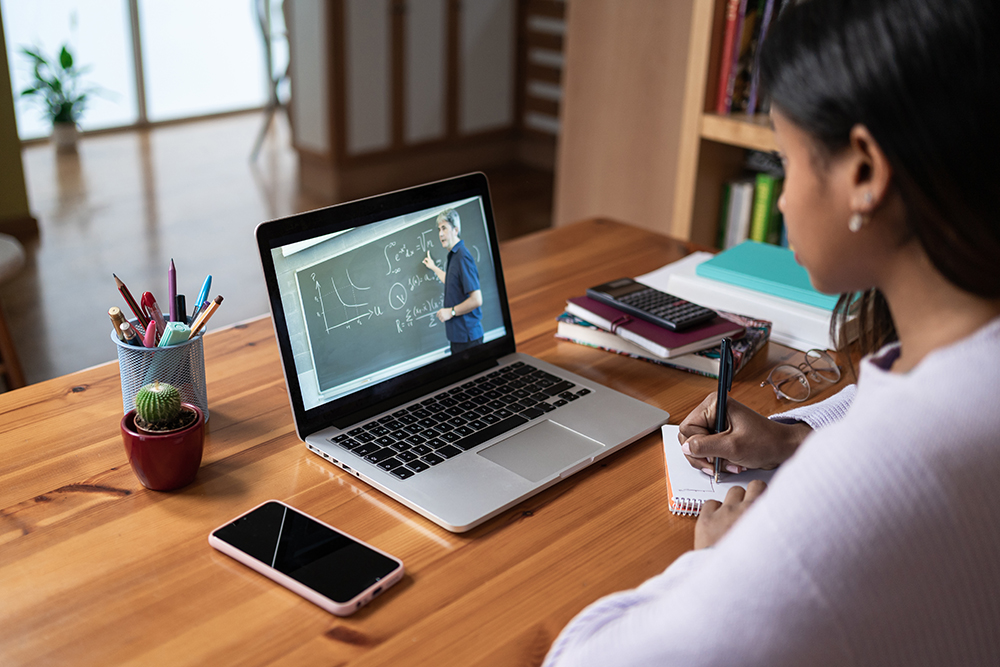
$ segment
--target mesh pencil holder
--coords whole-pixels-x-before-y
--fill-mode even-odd
[[[153,381],[160,381],[173,385],[179,390],[182,401],[195,405],[203,412],[206,422],[209,417],[204,358],[203,335],[199,334],[192,339],[178,345],[148,348],[129,345],[123,342],[112,331],[111,338],[117,346],[124,414],[135,408],[135,396],[140,388]]]

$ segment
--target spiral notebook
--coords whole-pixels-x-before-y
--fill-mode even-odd
[[[757,479],[769,483],[776,470],[751,470],[738,474],[724,473],[717,484],[712,477],[691,466],[681,450],[678,438],[679,425],[663,425],[661,431],[663,440],[666,480],[669,498],[669,509],[673,514],[687,516],[697,516],[706,500],[717,500],[721,502],[730,488],[736,486],[745,487],[751,481]]]

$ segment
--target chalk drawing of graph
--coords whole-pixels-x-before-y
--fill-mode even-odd
[[[381,309],[378,305],[373,306],[366,300],[366,296],[357,293],[370,291],[372,287],[360,287],[354,284],[346,268],[345,273],[351,292],[350,294],[342,294],[336,283],[335,279],[331,276],[330,280],[333,290],[333,294],[344,311],[344,319],[334,324],[330,323],[321,284],[314,274],[310,275],[314,281],[317,294],[316,299],[320,306],[320,315],[324,322],[326,334],[340,327],[346,327],[355,322],[361,323],[381,314]],[[341,310],[335,306],[330,313],[335,312]],[[352,311],[356,313],[353,317],[349,317]],[[368,308],[362,312],[357,311]]]

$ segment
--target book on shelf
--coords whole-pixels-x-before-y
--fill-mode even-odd
[[[752,179],[741,179],[728,183],[729,193],[727,202],[726,223],[723,248],[733,247],[749,237],[753,206],[754,188],[754,183]]]
[[[750,239],[758,242],[776,244],[780,241],[781,227],[781,217],[777,207],[777,200],[780,195],[783,179],[770,173],[758,172],[755,178],[752,212],[749,235]]]
[[[780,161],[774,154],[748,149],[744,162],[747,175],[723,184],[719,210],[719,222],[715,246],[724,249],[730,248],[748,239],[780,244],[783,237],[783,218],[777,206],[784,180],[784,171]]]
[[[795,261],[793,250],[770,244],[749,240],[725,250],[697,266],[696,273],[700,276],[799,302],[829,311],[833,311],[839,296],[819,293],[812,285],[807,270]]]
[[[754,66],[760,38],[763,15],[767,0],[747,0],[742,25],[742,32],[739,44],[739,53],[736,59],[735,72],[733,79],[733,89],[730,109],[731,113],[747,111]]]
[[[715,108],[716,113],[724,115],[736,112],[743,112],[747,114],[766,113],[769,107],[769,99],[762,98],[759,83],[760,54],[770,28],[779,15],[791,4],[791,0],[725,0],[724,26],[720,46],[719,72]]]
[[[729,206],[729,202],[732,188],[731,183],[727,182],[722,184],[722,194],[720,204],[716,241],[715,246],[721,249],[725,247],[728,226]]]
[[[665,359],[660,358],[635,344],[565,311],[557,317],[557,338],[674,368],[714,378],[718,377],[720,362],[720,345],[703,350]],[[745,327],[744,335],[733,340],[734,374],[739,372],[769,340],[771,323],[731,313],[719,312],[719,316]]]
[[[729,114],[732,109],[740,56],[744,47],[744,32],[746,13],[749,0],[739,0],[735,22],[735,27],[732,36],[731,50],[729,58],[728,73],[724,102],[725,102],[723,114]]]
[[[729,112],[729,103],[726,99],[729,95],[729,80],[733,65],[733,52],[735,48],[737,24],[741,0],[726,0],[725,28],[722,43],[722,49],[720,61],[720,70],[717,88],[716,113],[725,114]]]
[[[748,149],[745,156],[744,164],[747,169],[754,172],[765,172],[780,178],[784,178],[784,169],[780,157],[775,153],[756,150]]]
[[[744,313],[751,317],[772,322],[770,337],[772,341],[803,351],[814,348],[823,349],[834,349],[837,341],[830,334],[832,311],[696,275],[696,269],[698,265],[712,258],[713,254],[705,252],[696,252],[643,276],[636,277],[637,281],[687,300],[716,310]]]
[[[618,335],[662,359],[667,359],[716,346],[725,337],[735,337],[743,333],[744,328],[740,325],[718,316],[704,324],[679,332],[672,331],[653,323],[636,318],[613,307],[584,296],[569,299],[566,306],[566,312]]]
[[[759,110],[764,111],[763,107],[758,105],[759,99],[759,77],[760,55],[768,33],[772,20],[776,16],[775,5],[780,5],[780,0],[764,0],[757,41],[753,59],[751,78],[745,111],[749,115],[753,115]]]

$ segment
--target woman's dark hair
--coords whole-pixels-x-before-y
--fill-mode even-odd
[[[878,143],[893,169],[893,185],[902,197],[909,234],[918,239],[936,270],[960,289],[988,299],[1000,297],[1000,129],[1000,0],[808,0],[791,5],[769,32],[761,54],[761,82],[778,111],[813,137],[822,156],[831,156],[848,146],[851,127],[864,124]],[[849,309],[857,309],[862,335],[860,345],[864,354],[897,337],[885,299],[875,289],[860,294],[841,295],[832,327],[841,331],[840,348],[845,348],[844,328]]]

